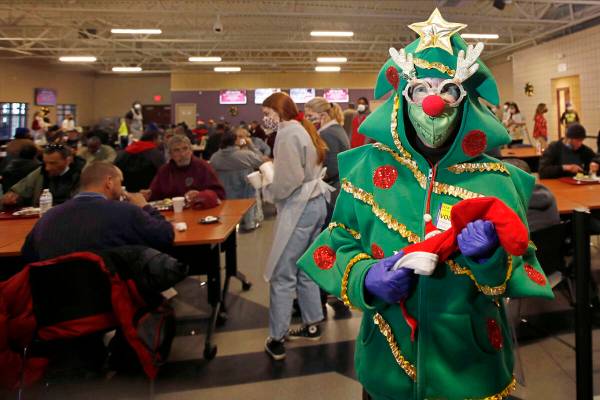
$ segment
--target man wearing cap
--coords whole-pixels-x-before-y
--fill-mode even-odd
[[[393,94],[360,124],[359,132],[376,142],[341,153],[338,158],[341,189],[330,224],[299,261],[299,266],[326,291],[340,297],[347,305],[362,310],[363,317],[355,352],[356,373],[369,399],[505,399],[514,389],[512,341],[501,297],[554,297],[535,255],[535,247],[527,240],[526,211],[535,180],[531,175],[484,154],[490,149],[509,143],[510,137],[501,123],[478,99],[482,98],[496,106],[499,102],[497,85],[489,70],[479,58],[484,45],[468,46],[457,33],[467,25],[445,21],[436,8],[428,20],[409,25],[420,37],[401,51],[390,49],[391,56],[379,73],[374,95],[376,99]]]
[[[571,102],[566,102],[565,105],[565,110],[561,116],[560,118],[560,122],[567,128],[571,126],[572,124],[579,123],[580,121],[579,117],[573,106]]]
[[[557,178],[562,177],[573,176],[579,173],[584,173],[597,174],[600,164],[600,157],[590,148],[583,143],[586,136],[586,131],[584,127],[578,123],[574,123],[568,127],[565,139],[552,142],[544,152],[540,160],[539,175],[541,179]]]

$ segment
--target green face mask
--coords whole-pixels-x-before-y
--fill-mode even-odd
[[[447,107],[438,117],[431,117],[425,113],[419,105],[408,104],[408,112],[409,118],[418,136],[424,144],[433,148],[437,148],[443,145],[452,134],[458,121],[458,114],[460,107]]]

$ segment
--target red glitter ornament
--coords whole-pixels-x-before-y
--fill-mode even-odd
[[[374,242],[371,246],[371,253],[374,259],[383,259],[385,256],[385,254],[382,248],[375,243]]]
[[[545,286],[546,284],[546,279],[544,275],[536,270],[535,268],[528,264],[525,264],[524,268],[528,276],[532,281],[541,286]]]
[[[425,113],[431,117],[436,117],[440,115],[444,110],[446,106],[446,102],[438,95],[429,95],[423,99],[422,104],[422,108]]]
[[[473,157],[478,155],[484,152],[487,146],[487,137],[485,133],[479,130],[472,130],[466,134],[462,142],[462,148],[464,153],[468,156]]]
[[[335,262],[336,256],[334,250],[328,246],[321,246],[314,250],[313,257],[315,263],[320,269],[325,270],[332,268]]]
[[[373,176],[373,181],[376,186],[383,189],[388,189],[392,187],[398,177],[398,173],[396,169],[392,166],[386,165],[387,166],[382,166],[376,169]]]
[[[488,338],[492,347],[497,350],[501,350],[503,346],[503,338],[501,330],[498,324],[495,319],[487,319],[487,328]]]
[[[390,66],[386,71],[386,78],[390,84],[394,87],[395,90],[398,90],[399,82],[399,76],[398,72],[396,68],[392,66]]]

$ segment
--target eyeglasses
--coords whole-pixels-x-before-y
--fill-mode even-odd
[[[52,144],[48,144],[46,147],[47,150],[63,150],[66,148],[63,144],[57,143],[50,143]]]
[[[451,107],[458,107],[466,95],[466,91],[461,84],[449,79],[443,81],[434,89],[430,83],[424,80],[418,79],[414,79],[408,83],[403,92],[403,95],[408,103],[417,105],[421,105],[424,98],[430,95],[438,95]]]

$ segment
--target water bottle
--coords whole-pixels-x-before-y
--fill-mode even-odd
[[[542,153],[542,145],[540,141],[537,141],[536,144],[536,153],[537,155],[541,155]]]
[[[40,197],[39,205],[40,207],[40,216],[44,214],[46,212],[51,208],[52,208],[53,202],[53,198],[51,193],[48,189],[44,189]]]

